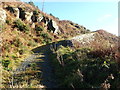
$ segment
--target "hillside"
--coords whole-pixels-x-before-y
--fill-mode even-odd
[[[73,87],[71,88],[80,87],[82,84],[84,88],[86,84],[87,87],[100,87],[100,83],[103,83],[105,77],[109,76],[110,72],[103,76],[100,77],[102,81],[100,81],[96,86],[93,82],[88,85],[87,81],[90,81],[85,78],[86,81],[78,86],[75,83],[76,78],[72,79],[74,76],[71,75],[73,71],[79,73],[80,73],[80,69],[84,73],[86,78],[91,79],[85,74],[90,71],[85,68],[81,67],[74,67],[78,64],[85,65],[85,63],[91,62],[93,58],[94,64],[96,59],[104,59],[105,61],[96,62],[97,64],[102,63],[108,65],[109,68],[108,72],[112,68],[116,69],[117,66],[118,70],[114,72],[110,71],[115,78],[113,83],[111,83],[112,87],[119,87],[117,83],[115,86],[118,77],[120,60],[119,39],[118,37],[107,32],[103,30],[98,30],[94,32],[91,31],[85,27],[68,20],[60,20],[54,16],[45,13],[40,10],[33,4],[22,2],[6,2],[0,2],[0,26],[1,34],[0,32],[1,42],[1,58],[2,56],[1,65],[1,76],[2,80],[0,80],[0,87],[5,88],[11,87],[12,88],[32,88],[59,87],[59,86],[66,87]],[[83,59],[90,60],[87,62],[78,62],[79,59]],[[110,62],[106,61],[106,57],[110,57]],[[63,80],[59,75],[69,78],[69,79],[64,78]],[[64,68],[64,71],[63,74],[60,70]],[[68,72],[71,76],[64,73],[64,72]],[[67,61],[69,60],[73,60],[72,62]],[[87,49],[91,49],[88,52]],[[42,65],[41,62],[45,62]],[[63,81],[63,86],[61,83]],[[58,86],[53,86],[57,84]],[[63,68],[61,68],[61,64],[62,66]],[[118,76],[116,76],[116,72],[117,74]],[[55,78],[53,77],[55,74]],[[79,74],[74,74],[77,75]],[[69,81],[70,78],[70,82]]]

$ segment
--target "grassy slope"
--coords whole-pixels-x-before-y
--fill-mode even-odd
[[[28,26],[27,29],[29,31],[21,31],[18,27],[14,27],[15,23],[14,24],[15,18],[14,14],[6,10],[7,12],[7,21],[4,26],[0,37],[2,37],[2,53],[3,73],[3,77],[4,85],[8,85],[7,83],[12,80],[11,78],[12,74],[12,70],[17,68],[25,59],[27,57],[31,54],[31,50],[34,48],[47,44],[51,42],[55,42],[78,35],[78,33],[80,34],[84,34],[90,32],[84,28],[86,27],[83,27],[79,29],[74,26],[78,25],[70,21],[60,21],[54,17],[46,14],[42,12],[39,9],[38,11],[44,15],[46,17],[48,17],[52,19],[57,22],[59,27],[60,27],[63,32],[59,35],[55,35],[47,30],[45,23],[43,26],[41,24],[35,23],[35,25],[40,26],[42,29],[42,31],[36,31],[35,29],[31,28],[31,24],[29,22],[25,21],[21,21],[22,25]],[[29,7],[30,8],[34,11],[36,8],[31,6],[27,4],[25,4],[25,7]],[[9,5],[14,6],[19,6],[19,4],[13,3],[8,3]],[[32,69],[35,67],[31,67]],[[27,82],[23,82],[24,84]],[[34,71],[33,69],[32,73]],[[24,74],[19,74],[22,75]],[[36,80],[35,82],[37,82]],[[27,85],[26,86],[27,88]],[[33,86],[34,88],[34,85]]]

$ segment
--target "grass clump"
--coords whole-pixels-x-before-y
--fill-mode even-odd
[[[8,25],[12,24],[12,21],[10,20],[6,20],[6,22]]]
[[[12,23],[14,23],[14,27],[18,28],[20,31],[25,31],[25,32],[30,30],[30,29],[24,22],[19,19],[17,20],[16,20]]]
[[[35,29],[37,31],[43,31],[45,29],[41,26],[36,26]]]
[[[39,13],[39,11],[38,10],[34,10],[33,13],[34,15],[38,15]]]
[[[40,35],[43,39],[42,43],[47,44],[51,42],[52,42],[52,38],[48,35],[48,33],[41,32]]]

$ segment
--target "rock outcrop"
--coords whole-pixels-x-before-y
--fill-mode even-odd
[[[44,17],[40,14],[39,15],[35,15],[33,14],[31,18],[33,22],[38,22],[38,23],[42,21]]]
[[[25,10],[24,10],[21,8],[19,8],[19,13],[20,11],[19,17],[20,19],[25,20]]]
[[[55,34],[57,34],[59,32],[59,28],[56,22],[52,20],[53,27],[55,28],[54,33]]]
[[[25,19],[30,22],[32,22],[32,19],[31,18],[33,14],[33,12],[27,12],[26,10],[25,15]]]
[[[39,13],[37,20],[37,22],[41,22],[43,20],[43,16],[40,14]]]
[[[50,18],[43,16],[42,22],[44,22],[44,24],[48,26],[49,21],[50,23]]]
[[[57,24],[54,20],[51,19],[48,23],[47,26],[48,26],[48,30],[49,30],[55,34],[58,34],[59,30],[59,28]]]
[[[0,8],[0,23],[5,23],[6,21],[6,16],[7,18],[6,14],[6,11]]]
[[[35,28],[35,23],[32,23],[31,28]]]
[[[90,34],[85,34],[74,37],[70,40],[72,40],[72,42],[77,41],[77,42],[81,42],[81,44],[83,44],[88,43],[88,44],[93,41],[94,41],[95,36],[93,35],[96,33],[88,33]]]
[[[11,19],[14,19],[12,20],[16,19],[20,19],[24,22],[25,21],[29,21],[25,23],[27,23],[31,24],[32,28],[34,28],[36,24],[40,25],[52,33],[54,33],[55,36],[55,34],[58,35],[58,34],[61,35],[59,34],[63,35],[64,39],[65,38],[68,36],[75,36],[81,34],[79,33],[84,33],[85,35],[86,31],[86,28],[74,23],[70,21],[66,21],[66,20],[61,21],[55,17],[47,14],[41,11],[35,7],[29,4],[21,2],[4,2],[6,3],[1,3],[3,4],[2,7],[3,8],[6,10],[7,16],[10,12],[11,13],[11,17],[15,17]],[[34,24],[31,23],[36,23]]]
[[[18,8],[13,8],[15,17],[17,18],[15,19],[19,19],[19,17],[20,13]]]

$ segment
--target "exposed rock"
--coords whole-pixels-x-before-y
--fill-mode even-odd
[[[14,13],[14,11],[13,7],[7,6],[6,9],[12,13]]]
[[[19,15],[20,13],[18,8],[13,8],[14,10],[14,14],[16,17],[16,19],[19,19]]]
[[[47,26],[48,26],[48,30],[51,30],[54,34],[58,34],[59,30],[59,28],[56,22],[51,19],[48,23]]]
[[[41,22],[43,19],[43,17],[40,13],[37,19],[37,22]]]
[[[33,12],[25,12],[25,19],[30,22],[32,22],[32,19],[31,18],[33,14]]]
[[[5,23],[6,21],[6,16],[7,18],[6,14],[6,11],[0,8],[0,23]]]
[[[21,8],[19,8],[19,13],[20,11],[19,18],[21,18],[23,20],[25,20],[25,11]]]
[[[32,19],[33,22],[41,22],[42,21],[44,17],[40,14],[38,15],[32,15],[31,19]]]
[[[35,23],[32,23],[31,28],[35,28]]]
[[[57,34],[59,32],[59,28],[56,22],[52,20],[53,26],[55,29],[54,33]]]
[[[74,41],[77,41],[83,43],[81,44],[89,43],[93,41],[94,41],[94,34],[96,33],[92,33],[88,34],[85,34],[77,36],[76,36],[71,39],[74,44]]]
[[[80,29],[80,26],[76,25],[74,26],[79,29]]]
[[[46,23],[44,24],[48,26],[48,24],[50,21],[51,20],[47,17],[45,17],[43,16],[42,22]]]
[[[37,18],[39,18],[35,15],[34,14],[31,18],[33,22],[37,22]]]

